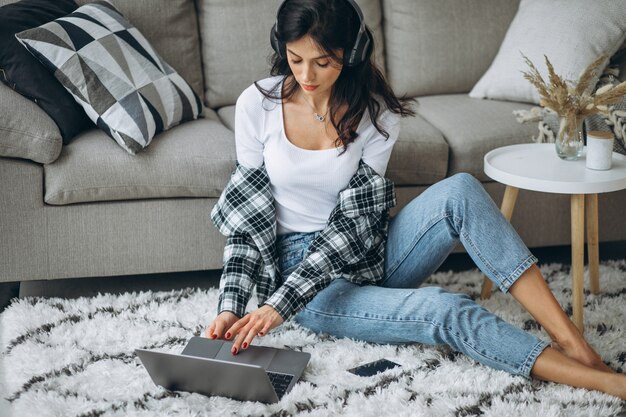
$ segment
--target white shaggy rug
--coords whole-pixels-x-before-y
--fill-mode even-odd
[[[270,405],[178,392],[169,392],[153,384],[147,373],[133,353],[135,348],[153,348],[180,353],[188,338],[199,334],[215,315],[217,290],[186,289],[181,291],[129,293],[71,300],[34,298],[16,300],[0,316],[0,393],[5,403],[0,403],[0,416],[79,416],[83,417],[148,416],[326,416],[342,415],[355,416],[609,416],[626,415],[626,403],[608,395],[540,381],[529,382],[501,371],[493,370],[447,348],[418,345],[377,345],[318,335],[289,322],[255,343],[311,352],[311,360],[300,382],[278,403]],[[626,373],[626,261],[601,263],[602,295],[594,296],[585,291],[585,311],[586,337],[613,369]],[[496,292],[491,299],[480,303],[505,319],[549,341],[548,336],[511,296]],[[462,273],[437,273],[427,283],[478,297],[482,281],[481,273],[475,270]],[[569,267],[553,264],[541,267],[545,277],[562,306],[571,314]],[[372,377],[363,378],[347,373],[345,369],[380,358],[387,358],[403,365]]]

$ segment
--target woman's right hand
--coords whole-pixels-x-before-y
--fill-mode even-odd
[[[229,311],[224,311],[218,315],[205,331],[205,337],[212,339],[220,339],[224,338],[224,333],[234,325],[239,319],[239,317],[233,313]]]

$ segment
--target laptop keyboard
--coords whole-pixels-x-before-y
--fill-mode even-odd
[[[283,374],[280,373],[266,372],[269,377],[270,381],[273,386],[278,398],[281,398],[285,394],[288,387],[293,378],[293,375]]]

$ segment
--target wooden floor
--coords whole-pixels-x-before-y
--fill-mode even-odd
[[[114,277],[69,279],[45,281],[29,281],[21,284],[15,283],[0,283],[0,312],[6,307],[12,298],[17,297],[37,296],[73,298],[83,296],[93,296],[99,293],[120,293],[130,291],[163,291],[188,287],[213,288],[218,286],[221,271],[217,270],[201,271]],[[557,246],[530,250],[542,263],[570,263],[570,246]],[[461,271],[475,268],[475,264],[466,253],[454,253],[440,266],[439,271]],[[617,259],[626,259],[626,241],[600,243],[600,260]]]

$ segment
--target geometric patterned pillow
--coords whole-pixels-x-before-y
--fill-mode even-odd
[[[148,145],[156,133],[166,130],[184,121],[196,119],[202,110],[202,102],[182,77],[160,57],[141,33],[132,25],[108,1],[97,1],[83,6],[66,16],[32,29],[16,34],[16,38],[53,73],[59,82],[69,91],[91,119],[129,153],[134,154]]]

